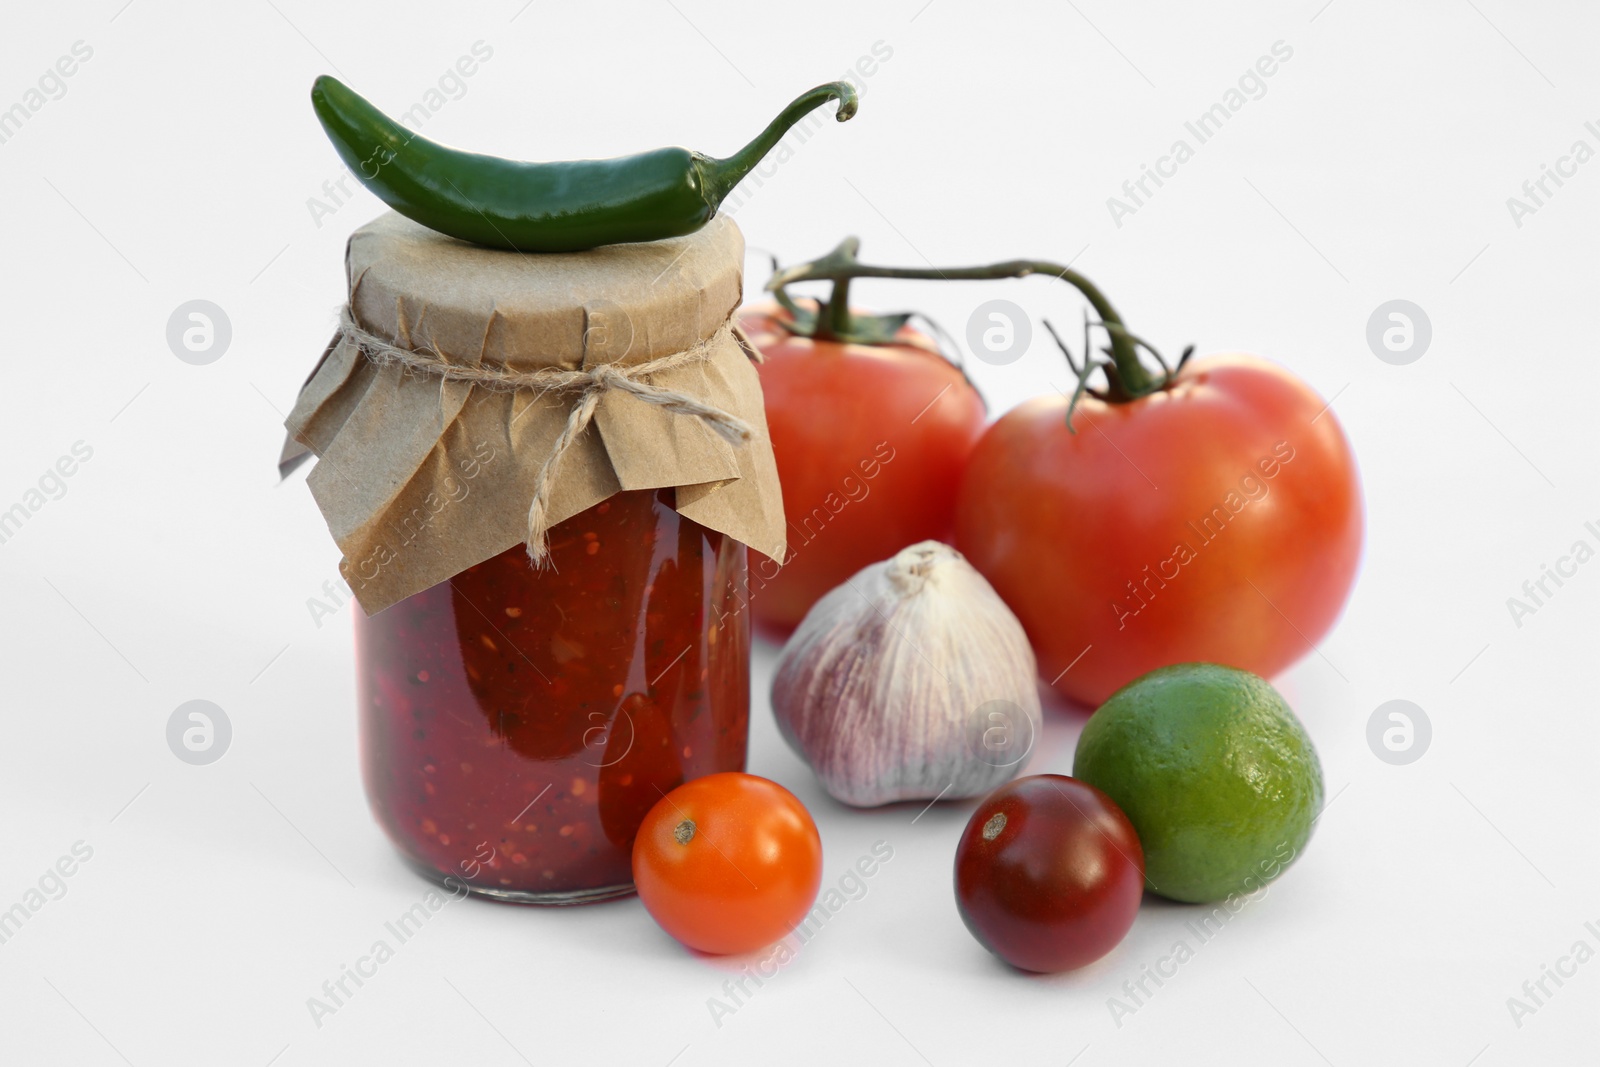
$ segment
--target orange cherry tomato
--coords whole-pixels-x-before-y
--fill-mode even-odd
[[[723,954],[753,951],[777,941],[798,925],[816,900],[821,878],[822,851],[820,837],[810,814],[794,795],[769,779],[728,771],[694,779],[666,794],[647,814],[635,840],[632,859],[634,879],[640,899],[652,917],[669,934],[688,947],[707,953]]]

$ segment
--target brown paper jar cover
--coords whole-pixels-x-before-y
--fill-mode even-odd
[[[702,399],[749,423],[755,435],[743,445],[730,444],[696,418],[671,412],[615,390],[602,395],[594,420],[560,461],[550,497],[551,526],[623,490],[674,487],[678,512],[779,560],[785,557],[785,522],[753,352],[727,326],[742,297],[743,238],[733,221],[721,216],[687,237],[565,254],[524,254],[479,248],[436,233],[390,211],[354,232],[346,254],[350,309],[357,326],[399,347],[434,351],[454,364],[503,366],[518,371],[634,364],[665,357],[710,340],[707,359],[650,375],[649,384]],[[303,388],[286,424],[290,439],[280,466],[285,472],[310,453],[320,458],[307,481],[342,555],[341,572],[368,615],[422,591],[525,540],[536,477],[567,420],[575,394],[495,389],[369,360],[351,340],[337,334]]]

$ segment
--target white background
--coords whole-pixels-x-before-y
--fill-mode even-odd
[[[1595,1062],[1600,962],[1587,962],[1518,1026],[1506,1002],[1600,926],[1594,678],[1600,563],[1591,561],[1518,627],[1505,604],[1597,522],[1595,249],[1600,162],[1590,162],[1518,227],[1505,202],[1600,119],[1592,5],[1481,0],[974,4],[950,0],[759,5],[697,0],[629,4],[109,1],[8,6],[0,48],[0,109],[81,39],[94,54],[0,151],[7,386],[0,398],[0,510],[18,501],[79,440],[94,454],[0,551],[4,615],[0,910],[16,902],[79,840],[94,854],[0,951],[0,1061],[9,1064],[666,1063],[1497,1064]],[[1366,560],[1345,616],[1316,652],[1277,680],[1319,744],[1331,799],[1305,857],[1118,1026],[1107,1000],[1185,935],[1192,910],[1151,900],[1114,954],[1074,975],[1024,978],[987,956],[960,924],[949,887],[953,848],[971,804],[849,812],[832,803],[775,734],[764,692],[775,650],[759,648],[750,768],[792,787],[818,817],[829,886],[880,838],[895,856],[800,955],[717,1027],[706,1005],[739,962],[690,958],[631,900],[566,911],[452,903],[319,1029],[305,1003],[424,892],[371,822],[358,781],[349,611],[316,626],[307,604],[336,573],[337,553],[300,478],[276,484],[281,417],[328,336],[342,295],[342,241],[379,206],[363,191],[317,224],[306,202],[342,172],[306,101],[311,78],[332,69],[394,114],[410,106],[480,39],[494,54],[425,128],[445,141],[529,159],[606,155],[672,142],[726,154],[801,89],[839,76],[882,41],[893,53],[866,82],[857,120],[823,129],[736,211],[749,242],[794,262],[854,232],[875,262],[961,264],[1023,255],[1070,259],[1107,289],[1132,327],[1171,351],[1245,349],[1286,363],[1333,402],[1359,456],[1369,513]],[[1281,39],[1294,56],[1154,197],[1117,227],[1105,203]],[[959,334],[976,304],[1001,294],[1075,329],[1080,307],[1063,286],[1036,281],[985,285],[861,283],[861,302],[927,309]],[[1381,363],[1364,340],[1371,311],[1395,297],[1417,302],[1433,321],[1432,347],[1408,367]],[[222,705],[235,733],[221,762],[192,768],[166,748],[167,716],[194,697]],[[220,304],[232,322],[232,346],[208,367],[179,362],[164,339],[172,309],[196,297]],[[1368,750],[1367,717],[1392,697],[1424,707],[1435,733],[1423,759],[1397,768]],[[995,411],[1067,382],[1058,354],[1038,341],[1020,363],[974,370]],[[1067,773],[1082,712],[1053,708],[1029,770]]]

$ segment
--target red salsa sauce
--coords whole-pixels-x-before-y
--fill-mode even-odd
[[[536,571],[519,545],[369,618],[356,613],[364,780],[375,816],[410,864],[435,881],[451,876],[483,895],[528,902],[573,903],[631,892],[631,844],[642,818],[660,797],[687,779],[745,767],[749,700],[749,622],[746,613],[746,547],[676,513],[671,490],[624,491],[552,528],[547,566]]]

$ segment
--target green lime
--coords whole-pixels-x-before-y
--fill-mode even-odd
[[[1322,770],[1311,740],[1280,694],[1262,678],[1242,670],[1193,662],[1158,669],[1124,686],[1091,716],[1077,743],[1073,775],[1108,794],[1130,819],[1143,845],[1147,886],[1160,895],[1183,902],[1211,902],[1258,891],[1290,865],[1304,849],[1323,800]]]

